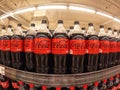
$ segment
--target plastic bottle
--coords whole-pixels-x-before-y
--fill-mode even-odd
[[[41,28],[42,26],[42,28],[38,30],[34,40],[35,45],[34,43],[34,49],[36,64],[36,72],[39,73],[48,73],[49,69],[48,62],[50,60],[51,46],[51,35],[48,29],[47,28],[47,24],[46,26],[47,22],[46,20],[42,20]]]
[[[105,79],[103,80],[102,80],[98,86],[99,88],[99,90],[106,90],[107,88],[107,84],[106,86],[107,80]]]
[[[103,69],[108,67],[109,55],[109,38],[106,33],[104,29],[104,26],[102,25],[100,25],[100,30],[99,35],[100,45],[99,46],[100,50],[98,63],[98,67],[99,69]]]
[[[83,64],[86,51],[86,46],[85,48],[86,45],[85,38],[84,34],[81,33],[81,29],[79,25],[79,21],[75,21],[74,24],[75,24],[74,27],[73,31],[70,36],[70,52],[72,61],[71,68],[71,72],[74,73],[82,73],[84,68]]]
[[[109,90],[110,89],[111,90],[113,86],[113,77],[110,77],[107,81],[106,85],[107,83],[107,89]]]
[[[118,64],[117,55],[117,44],[118,38],[118,34],[116,29],[114,29],[113,37],[114,41],[114,45],[113,56],[113,66]]]
[[[66,73],[66,69],[67,67],[66,66],[67,58],[69,47],[69,42],[68,35],[63,25],[63,21],[62,20],[58,20],[58,25],[53,34],[52,41],[52,51],[54,63],[54,73],[57,74],[62,74]]]
[[[11,49],[12,63],[12,67],[14,67],[14,68],[23,70],[25,67],[25,61],[23,49],[23,41],[24,43],[23,38],[21,31],[21,28],[22,24],[18,24],[13,36],[11,38]]]
[[[2,38],[6,31],[5,32],[5,27],[2,27],[1,31],[0,32],[0,56],[1,60],[0,58],[0,64],[4,64],[2,62]]]
[[[36,33],[35,28],[35,24],[32,23],[30,29],[27,33],[24,39],[24,49],[26,61],[26,67],[27,71],[35,72],[35,63],[36,65],[35,61],[34,50],[34,40]]]
[[[11,47],[11,41],[10,43],[11,37],[13,34],[11,30],[12,26],[10,25],[8,25],[8,29],[7,30],[5,34],[4,32],[4,34],[1,39],[2,39],[1,46],[2,44],[1,48],[2,46],[2,52],[1,53],[2,59],[2,63],[7,66],[11,66],[11,51],[10,53]]]
[[[86,36],[87,34],[86,41],[87,39],[86,44],[87,51],[85,61],[84,63],[85,67],[85,71],[87,71],[88,72],[97,70],[98,65],[99,51],[99,40],[98,36],[95,31],[92,23],[89,23],[88,25],[89,27]]]

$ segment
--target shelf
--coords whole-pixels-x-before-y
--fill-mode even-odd
[[[32,83],[36,85],[37,86],[45,85],[49,87],[56,86],[64,86],[62,87],[67,86],[65,87],[72,85],[78,86],[79,87],[83,84],[89,83],[88,84],[95,82],[93,81],[98,81],[102,80],[106,78],[108,78],[117,74],[120,73],[120,65],[115,66],[107,69],[91,72],[87,73],[75,74],[69,74],[65,75],[61,74],[57,75],[53,74],[47,74],[33,73],[19,70],[4,66],[5,65],[0,65],[1,66],[5,67],[5,75],[10,78],[16,80],[21,80],[26,83]]]

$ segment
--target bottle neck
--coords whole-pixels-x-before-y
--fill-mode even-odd
[[[54,32],[53,31],[53,35],[55,33],[66,33],[67,35],[67,32],[64,27],[63,24],[58,24],[58,25]]]
[[[116,37],[118,36],[117,32],[114,32],[114,37],[118,38]]]
[[[105,32],[104,28],[100,28],[100,33],[104,33]]]
[[[36,32],[48,32],[49,34],[49,31],[46,24],[41,24],[41,26],[39,30]]]
[[[9,28],[8,27],[7,32],[11,32],[11,28]]]
[[[87,33],[88,35],[91,34],[95,34],[94,27],[93,26],[89,26]]]
[[[107,36],[110,36],[111,38],[112,32],[110,29],[107,34]]]

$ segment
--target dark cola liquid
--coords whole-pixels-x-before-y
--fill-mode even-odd
[[[56,33],[53,35],[52,42],[52,51],[54,63],[54,73],[57,74],[62,74],[66,73],[67,67],[66,63],[67,65],[67,59],[68,51],[67,53],[68,49],[68,37],[66,33]]]
[[[116,39],[117,38],[111,37],[110,40],[110,48],[109,61],[109,67],[110,67],[114,66],[117,58],[116,59],[117,53],[115,52],[117,43],[115,42],[117,42]]]
[[[25,67],[25,61],[23,49],[23,37],[20,35],[13,35],[11,38],[11,49],[12,63],[12,67],[14,67],[14,68],[23,70]]]
[[[34,46],[34,40],[35,36],[33,35],[27,35],[24,39],[24,47],[25,55],[26,63],[26,67],[27,71],[33,71],[31,72],[35,71],[35,66],[36,62],[35,64],[35,58],[33,50]]]
[[[83,72],[84,67],[83,64],[86,51],[85,42],[86,44],[85,39],[85,38],[83,34],[72,34],[70,37],[70,45],[71,59],[71,72],[74,73],[79,73]]]
[[[2,63],[7,66],[11,66],[11,58],[10,45],[11,36],[4,36],[0,39],[2,39],[2,52],[1,50]]]
[[[117,57],[116,55],[117,61],[118,63],[115,64],[120,64],[120,37],[117,41]]]
[[[108,67],[109,55],[109,37],[103,36],[101,36],[100,38],[99,36],[100,42],[99,48],[103,51],[100,53],[99,54],[98,67],[99,69],[103,69]]]
[[[87,52],[86,56],[84,64],[85,66],[85,71],[90,72],[88,71],[93,71],[97,70],[98,65],[99,51],[99,39],[97,35],[88,35],[86,39],[87,41],[86,46],[88,50],[88,54]]]
[[[52,63],[50,59],[50,55],[51,43],[51,37],[49,33],[37,33],[35,39],[35,46],[34,44],[35,51],[34,49],[35,54],[36,66],[36,72],[39,73],[48,73],[49,71],[49,66],[48,65],[50,64],[48,64],[50,60],[50,63]]]
[[[2,52],[2,35],[0,38],[0,56],[1,60],[0,58],[0,64],[2,64],[2,54],[1,56]]]

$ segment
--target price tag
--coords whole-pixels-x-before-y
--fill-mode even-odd
[[[0,73],[1,75],[5,75],[5,67],[0,66]]]

